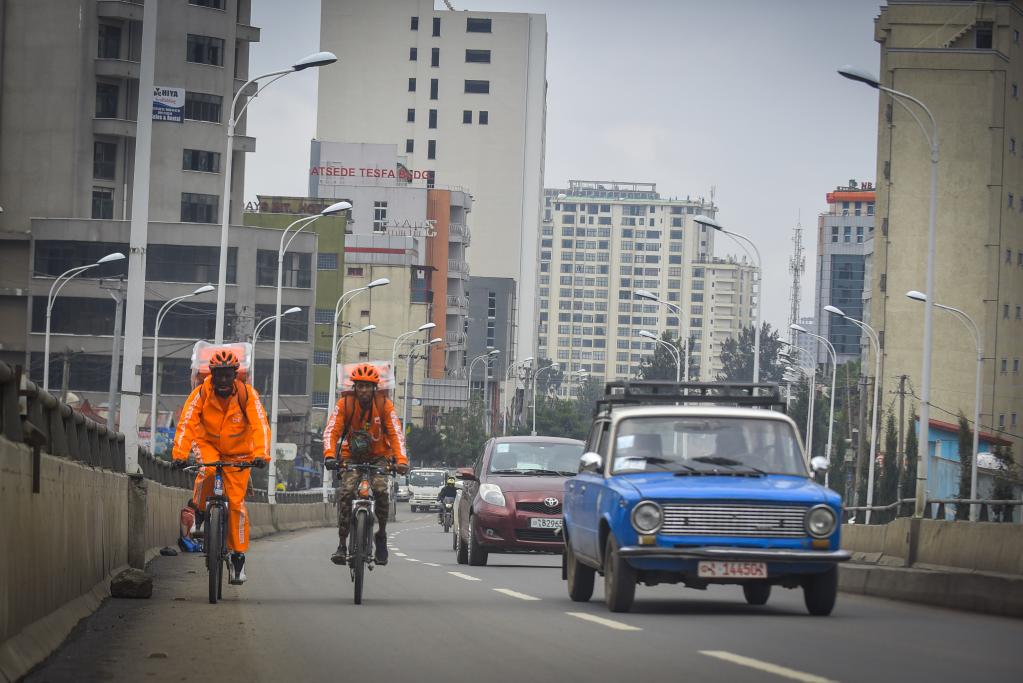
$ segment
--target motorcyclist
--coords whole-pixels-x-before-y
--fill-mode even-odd
[[[437,499],[441,504],[439,509],[438,518],[439,523],[443,524],[444,508],[444,503],[445,499],[455,499],[458,490],[455,485],[456,481],[454,477],[448,475],[445,485],[443,486],[438,494]]]
[[[194,448],[202,462],[231,461],[252,462],[254,466],[262,468],[268,464],[269,426],[258,392],[237,378],[240,360],[234,351],[226,349],[215,352],[209,362],[210,374],[191,393],[183,406],[175,436],[172,455],[175,466],[185,467]],[[250,523],[244,499],[248,488],[250,470],[225,467],[222,471],[229,512],[227,542],[232,555],[229,565],[229,582],[236,585],[245,583],[245,554],[249,544]],[[205,510],[205,500],[213,494],[214,471],[201,467],[196,477],[192,501],[196,510]]]
[[[408,472],[408,463],[401,423],[391,401],[377,391],[381,378],[378,369],[367,362],[354,367],[350,377],[354,388],[354,395],[346,393],[339,399],[323,433],[323,448],[325,467],[335,469],[348,462],[367,462],[383,468],[392,461],[398,473]],[[343,565],[347,559],[347,545],[352,503],[359,477],[356,471],[345,471],[340,482],[338,518],[339,544],[330,561]],[[386,475],[375,474],[370,477],[370,484],[374,494],[378,526],[374,539],[376,564],[387,564],[386,529],[390,504],[389,480]],[[339,449],[342,463],[337,461]],[[361,448],[361,444],[367,444],[369,448]]]

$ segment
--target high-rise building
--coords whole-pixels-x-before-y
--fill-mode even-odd
[[[851,179],[848,185],[838,187],[826,195],[828,211],[819,215],[818,223],[814,317],[820,328],[819,334],[827,338],[834,346],[839,364],[861,357],[862,343],[869,344],[869,339],[861,338],[861,329],[847,320],[825,311],[824,306],[834,305],[851,318],[870,322],[869,298],[870,291],[868,274],[874,242],[875,192],[871,183],[858,183]],[[816,351],[818,364],[829,363],[830,354],[823,344]]]
[[[31,379],[42,380],[46,301],[55,276],[72,267],[89,264],[110,251],[128,252],[137,117],[153,117],[145,335],[151,336],[154,314],[163,302],[218,279],[220,211],[226,165],[233,164],[232,220],[240,221],[246,152],[256,149],[241,120],[230,159],[225,157],[227,109],[237,89],[248,79],[249,44],[259,40],[260,30],[250,25],[250,0],[208,0],[160,4],[156,36],[155,92],[145,111],[138,112],[142,19],[149,6],[139,1],[70,3],[60,0],[4,2],[0,71],[0,245],[0,359],[27,367]],[[105,401],[110,373],[114,307],[110,293],[99,288],[95,279],[125,273],[125,261],[86,271],[62,291],[53,308],[52,353],[68,353],[69,388],[93,401]],[[274,299],[273,279],[263,283],[262,252],[276,252],[272,234],[258,230],[232,229],[228,266],[226,338],[248,339],[254,315]],[[213,302],[200,296],[174,307],[161,328],[162,395],[157,410],[172,411],[184,401],[189,351],[196,338],[212,336]],[[282,388],[299,396],[291,406],[301,411],[307,384],[306,361],[282,367]],[[295,288],[285,292],[285,305],[310,307],[311,273],[297,268]],[[304,238],[294,244],[296,258],[310,260],[316,238]],[[51,358],[50,389],[59,390],[64,362]],[[142,390],[148,394],[152,346],[145,341]],[[308,329],[295,318],[289,324],[307,340]]]
[[[433,0],[323,0],[321,12],[321,48],[337,53],[340,62],[319,74],[317,137],[324,140],[395,144],[407,157],[413,185],[471,189],[474,196],[473,228],[477,246],[468,257],[473,275],[514,279],[517,284],[517,344],[523,356],[532,355],[535,333],[536,244],[543,183],[546,77],[546,18],[539,14],[435,10]]]
[[[1023,244],[1023,108],[1020,98],[1023,70],[1020,35],[1023,30],[1023,2],[930,2],[890,0],[876,21],[875,38],[880,45],[880,83],[918,98],[930,109],[938,125],[939,145],[934,302],[962,309],[976,321],[983,333],[984,349],[981,426],[1013,442],[1017,455],[1021,446],[1019,417],[1023,410]],[[920,129],[907,110],[882,93],[879,101],[877,223],[871,275],[871,324],[878,329],[883,344],[883,392],[897,385],[899,375],[908,375],[908,385],[917,392],[921,385],[924,305],[905,296],[908,290],[925,290],[926,283],[931,153]],[[934,309],[930,418],[952,422],[960,412],[970,417],[974,414],[975,348],[972,334],[949,311]]]
[[[756,304],[754,279],[755,267],[732,259],[715,259],[713,231],[692,221],[695,215],[715,216],[717,207],[702,198],[662,198],[653,183],[571,181],[566,189],[545,189],[545,208],[541,239],[538,293],[540,320],[537,356],[558,362],[566,372],[588,371],[590,377],[609,380],[635,377],[643,358],[652,354],[656,343],[639,335],[644,330],[660,335],[665,331],[691,338],[693,378],[714,379],[719,369],[720,344],[752,320]],[[635,296],[638,290],[648,290],[671,306]],[[560,390],[569,393],[575,383],[564,382]]]

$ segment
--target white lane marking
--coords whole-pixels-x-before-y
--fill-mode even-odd
[[[424,562],[423,564],[427,566],[436,567],[440,567],[441,565],[436,563]]]
[[[414,562],[421,562],[417,559],[409,557],[405,557],[406,562],[407,561]]]
[[[739,665],[770,673],[775,675],[804,683],[836,683],[833,680],[744,656],[725,651],[700,650],[700,654],[721,659]]]
[[[408,556],[404,553],[399,552],[395,552],[395,555],[399,557],[406,557]]]
[[[583,612],[565,612],[569,615],[587,621],[605,626],[616,630],[627,631],[641,631],[642,629],[631,625]]]
[[[505,588],[496,588],[492,590],[508,596],[527,601],[539,601],[541,598],[536,597]]]
[[[482,581],[478,578],[458,572],[449,572],[448,573],[453,576],[469,581]]]

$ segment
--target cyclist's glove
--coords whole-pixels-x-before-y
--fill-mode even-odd
[[[329,470],[336,471],[339,469],[339,464],[336,458],[325,458],[324,463],[324,467]]]
[[[255,458],[253,461],[253,466],[259,469],[263,469],[267,467],[269,461],[265,458]]]
[[[187,459],[176,459],[172,461],[172,467],[176,469],[183,469],[189,465]]]

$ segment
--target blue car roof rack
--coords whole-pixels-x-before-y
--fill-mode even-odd
[[[777,384],[765,383],[716,382],[710,383],[680,382],[657,380],[627,380],[606,383],[604,396],[596,401],[595,414],[619,406],[628,406],[658,404],[673,404],[682,405],[705,404],[740,407],[754,407],[784,410],[785,404]]]

